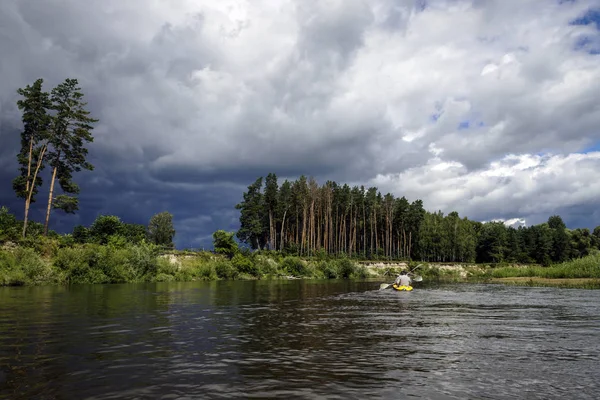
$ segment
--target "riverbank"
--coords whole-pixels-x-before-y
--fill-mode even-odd
[[[509,285],[522,286],[549,287],[573,288],[586,289],[600,289],[600,279],[594,278],[560,278],[554,279],[550,278],[530,277],[512,277],[510,278],[495,278],[491,279],[490,283],[497,283]]]
[[[228,256],[205,251],[195,252],[172,252],[165,254],[159,247],[146,243],[134,245],[125,244],[121,246],[90,244],[85,244],[60,247],[47,246],[43,249],[18,246],[3,246],[0,250],[0,286],[13,286],[55,284],[91,284],[217,280],[286,279],[305,278],[328,279],[362,279],[378,276],[380,271],[374,271],[348,259],[314,260],[307,260],[275,253],[238,253],[230,259]]]
[[[389,283],[401,270],[412,270],[423,277],[424,282],[470,282],[516,284],[534,286],[546,286],[600,288],[600,253],[595,253],[584,258],[548,267],[533,265],[499,265],[460,263],[429,263],[390,261],[360,261],[344,258],[304,259],[275,252],[238,253],[231,258],[210,252],[174,251],[166,253],[158,247],[147,243],[141,243],[136,245],[126,244],[120,246],[91,244],[60,246],[47,241],[43,247],[4,246],[0,248],[0,286],[89,284],[215,280],[290,279],[358,279],[377,278]]]

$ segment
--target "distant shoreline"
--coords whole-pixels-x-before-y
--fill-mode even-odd
[[[600,279],[596,278],[552,278],[530,277],[507,277],[505,278],[492,278],[490,283],[497,283],[521,286],[551,287],[572,288],[577,288],[600,289]]]

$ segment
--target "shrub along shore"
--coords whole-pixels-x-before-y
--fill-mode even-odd
[[[112,244],[104,245],[88,243],[60,246],[58,241],[49,239],[34,247],[6,244],[0,249],[0,286],[131,283],[212,280],[287,279],[378,279],[384,282],[390,281],[403,269],[412,269],[419,266],[414,272],[424,277],[424,284],[438,282],[463,282],[504,283],[520,285],[600,288],[600,253],[596,252],[583,258],[547,267],[536,265],[516,265],[508,266],[484,264],[463,264],[403,262],[364,262],[343,258],[301,258],[274,251],[239,252],[231,256],[205,251],[165,251],[160,247],[143,241],[137,244]]]
[[[0,285],[7,286],[50,284],[96,284],[212,280],[223,279],[232,280],[305,278],[328,279],[344,278],[363,279],[372,276],[368,268],[347,259],[323,260],[306,260],[291,256],[283,256],[275,253],[263,254],[256,252],[246,255],[239,253],[230,258],[224,255],[204,251],[200,252],[181,252],[173,251],[166,254],[157,246],[143,242],[139,244],[122,246],[89,244],[77,245],[52,249],[51,254],[43,254],[33,248],[15,246],[11,247],[4,246],[0,253]]]

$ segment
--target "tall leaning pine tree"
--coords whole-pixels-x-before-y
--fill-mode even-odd
[[[74,213],[78,208],[78,198],[74,195],[79,193],[79,186],[72,181],[72,174],[82,169],[93,170],[93,165],[86,161],[88,150],[84,147],[86,142],[93,142],[91,131],[93,128],[92,124],[99,121],[89,116],[90,112],[85,109],[87,103],[83,101],[83,95],[76,79],[67,79],[51,91],[52,108],[55,112],[52,123],[52,129],[49,141],[48,162],[52,169],[52,173],[45,222],[44,234],[47,235],[51,208],[61,209],[68,213]],[[65,194],[54,197],[54,186],[57,178],[62,189]]]
[[[38,79],[32,84],[16,91],[24,98],[17,101],[17,106],[23,112],[22,117],[24,128],[21,134],[21,150],[17,156],[20,167],[20,175],[13,180],[13,187],[18,197],[25,198],[24,219],[22,237],[26,236],[30,204],[35,201],[35,196],[38,192],[38,188],[42,183],[42,179],[38,174],[45,167],[44,158],[47,148],[51,118],[47,111],[51,108],[49,93],[42,91],[43,79]]]

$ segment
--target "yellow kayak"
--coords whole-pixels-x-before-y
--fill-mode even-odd
[[[412,291],[413,289],[413,287],[411,286],[406,286],[404,285],[398,286],[395,284],[392,285],[393,289],[401,291]]]

